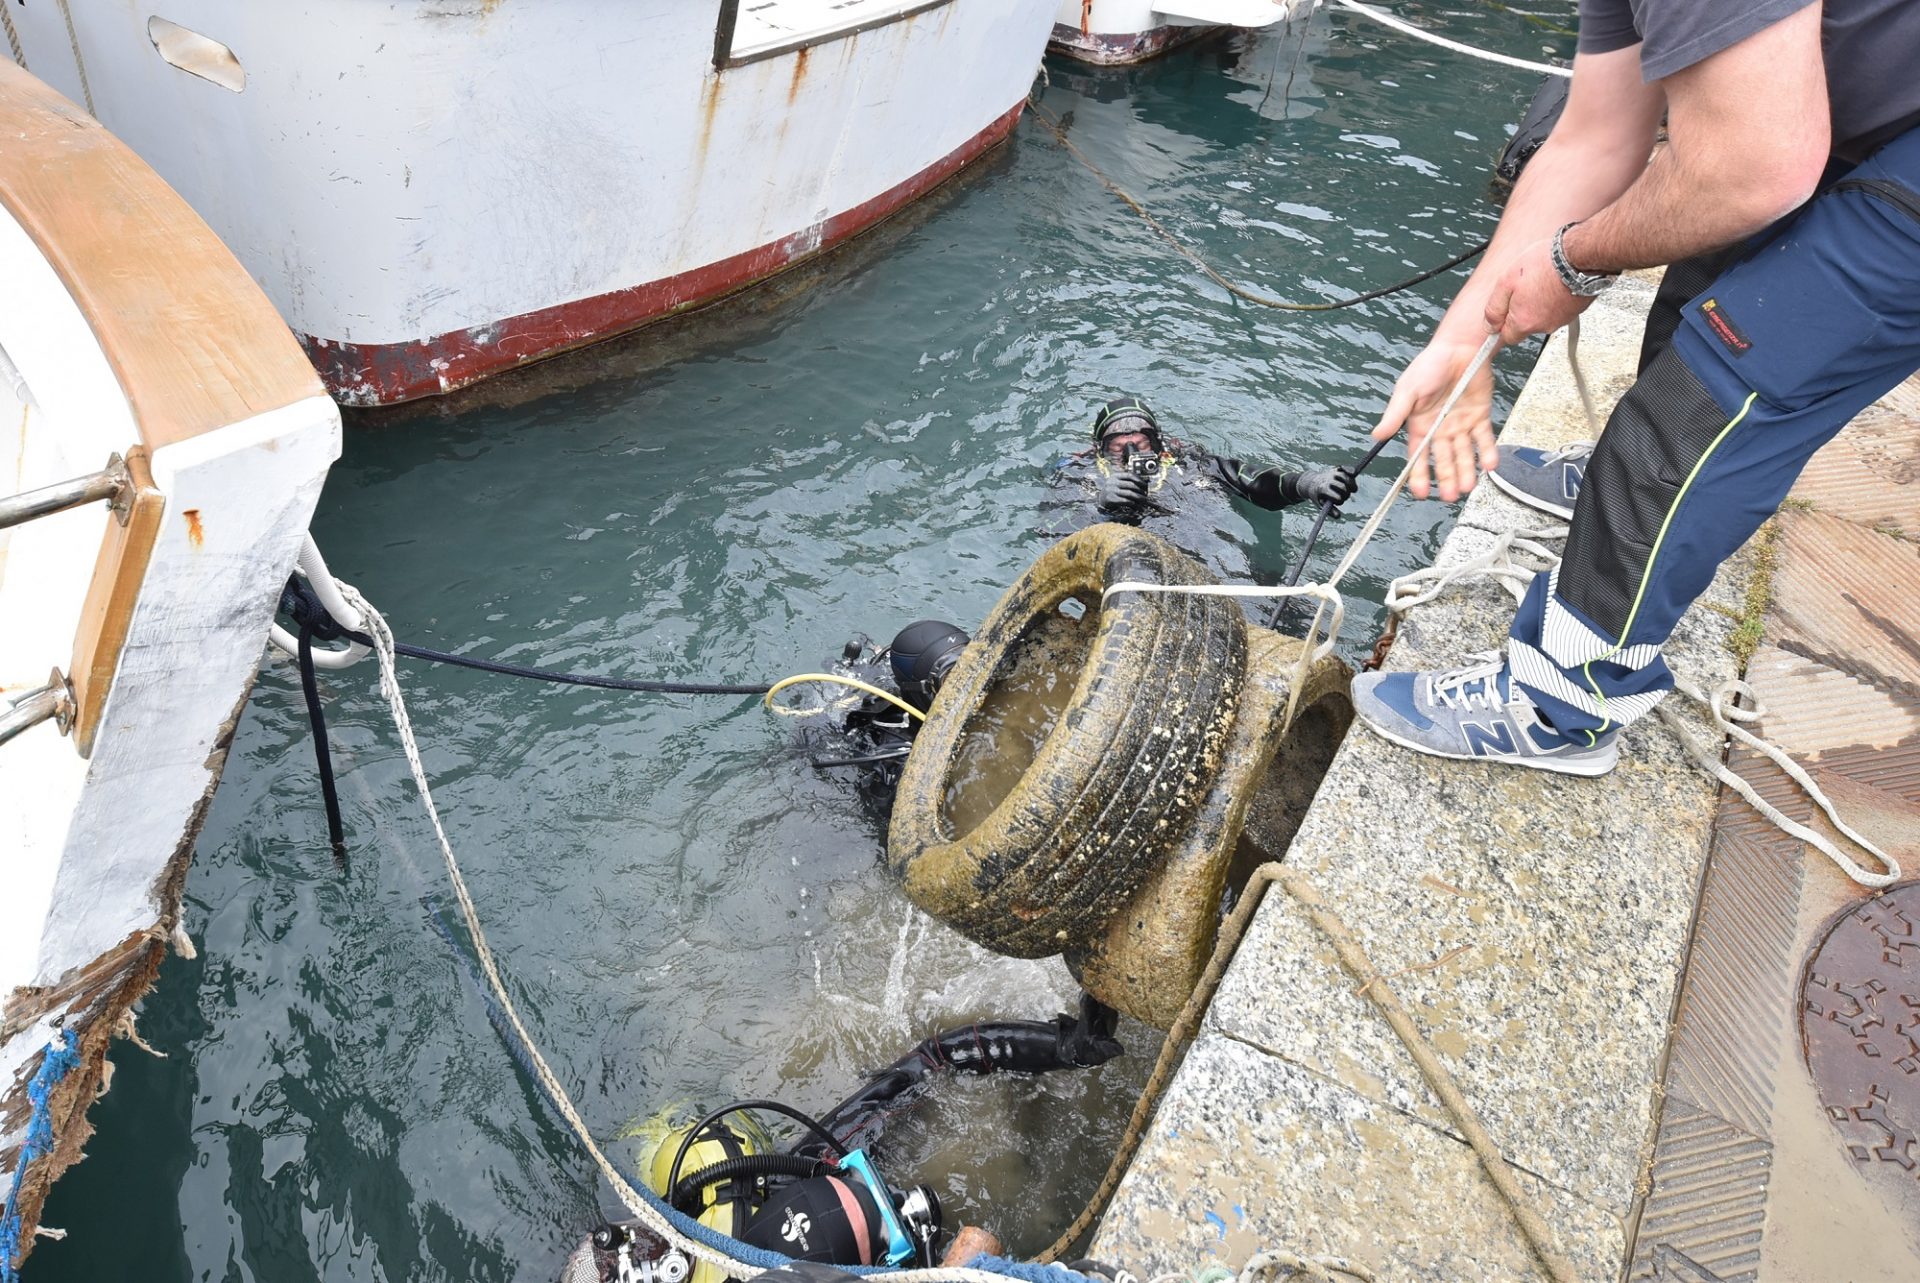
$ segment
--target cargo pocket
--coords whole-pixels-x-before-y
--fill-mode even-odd
[[[1781,410],[1798,410],[1832,395],[1871,388],[1876,397],[1920,366],[1920,197],[1906,184],[1871,171],[1871,161],[1812,202],[1781,236],[1730,270],[1686,306],[1683,323],[1714,352],[1740,381]]]

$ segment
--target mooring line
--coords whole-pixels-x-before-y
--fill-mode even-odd
[[[1030,103],[1031,111],[1065,149],[1172,248],[1230,294],[1251,303],[1278,310],[1307,313],[1340,310],[1384,297],[1426,282],[1473,259],[1488,249],[1490,241],[1484,240],[1435,267],[1394,284],[1338,300],[1310,303],[1289,301],[1245,287],[1227,277],[1166,226],[1145,205],[1114,180],[1070,139],[1063,123],[1035,103]]]

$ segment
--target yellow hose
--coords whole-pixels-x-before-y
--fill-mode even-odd
[[[820,673],[805,673],[787,677],[772,685],[763,698],[764,705],[776,714],[786,716],[815,716],[827,709],[796,709],[777,705],[772,701],[777,693],[791,686],[809,683],[833,684],[848,687],[879,698],[893,705],[917,720],[924,721],[927,715],[892,693],[862,680],[839,675]]]

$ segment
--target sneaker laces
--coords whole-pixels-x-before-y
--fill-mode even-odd
[[[1546,455],[1543,462],[1547,464],[1557,464],[1584,458],[1591,455],[1595,449],[1597,443],[1593,441],[1579,441],[1560,448]]]
[[[1521,698],[1516,691],[1503,697],[1496,680],[1506,667],[1505,655],[1498,650],[1468,655],[1469,665],[1435,675],[1431,682],[1432,692],[1437,702],[1448,708],[1469,711],[1481,708],[1500,710]],[[1478,682],[1479,689],[1471,689]]]

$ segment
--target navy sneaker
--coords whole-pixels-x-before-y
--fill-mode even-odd
[[[1356,714],[1371,730],[1394,743],[1429,755],[1462,760],[1487,760],[1582,776],[1599,776],[1611,770],[1618,760],[1617,732],[1564,734],[1543,720],[1523,689],[1513,684],[1502,652],[1473,655],[1469,666],[1445,672],[1364,673],[1354,677],[1351,694]]]
[[[1500,447],[1500,465],[1487,475],[1498,487],[1522,503],[1570,520],[1588,461],[1595,447],[1595,442],[1577,442],[1553,451],[1529,447]]]

